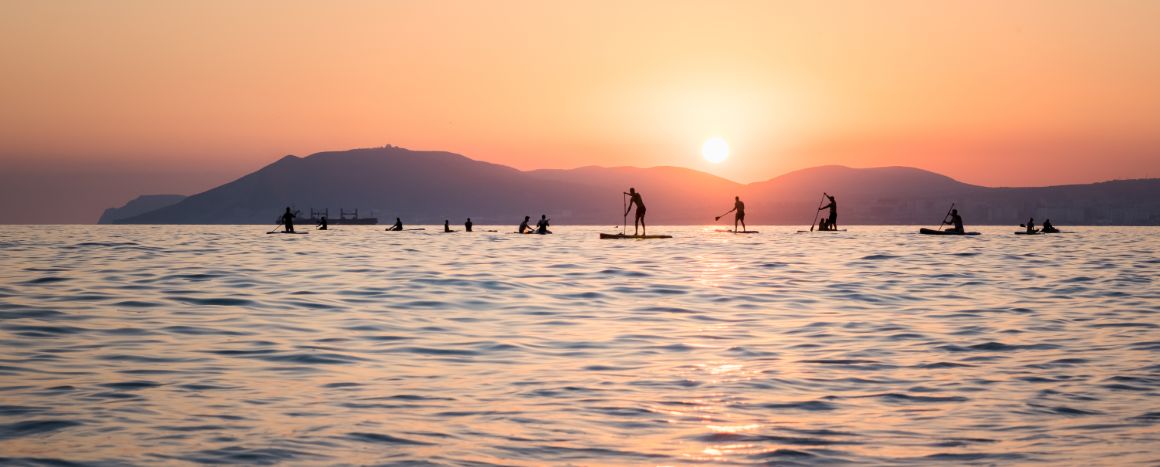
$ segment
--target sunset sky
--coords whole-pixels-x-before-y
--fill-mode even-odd
[[[826,164],[918,167],[986,186],[1032,186],[1160,176],[1160,1],[702,1],[337,1],[0,1],[0,204],[9,222],[93,222],[101,210],[145,193],[196,193],[245,174],[285,155],[386,145],[449,151],[522,169],[592,166],[686,166],[744,182],[764,180],[792,170]],[[729,159],[712,165],[700,156],[703,141],[720,136],[731,146]]]

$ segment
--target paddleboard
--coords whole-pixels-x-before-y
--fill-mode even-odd
[[[601,239],[668,239],[673,237],[670,235],[635,235],[615,234],[611,234],[601,233],[600,236]]]
[[[274,232],[265,232],[268,234],[298,234],[305,235],[310,233],[308,232],[293,232],[278,231]]]
[[[919,232],[920,234],[929,235],[964,235],[969,236],[980,235],[980,232],[969,232],[961,233],[946,231],[935,230],[933,229],[921,228]]]
[[[1037,232],[1017,231],[1013,233],[1016,235],[1038,235],[1043,233],[1041,232]]]
[[[760,232],[758,231],[736,231],[729,229],[717,229],[713,231],[716,232],[728,233],[749,234],[756,234]]]

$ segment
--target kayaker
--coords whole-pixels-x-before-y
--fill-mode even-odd
[[[949,225],[953,225],[953,228],[948,229],[945,231],[949,232],[961,234],[965,233],[963,222],[961,217],[958,213],[957,209],[952,209],[949,221],[944,218],[943,224]]]
[[[324,216],[322,216],[319,222],[318,226],[318,230],[326,230],[328,229],[327,218]]]
[[[541,219],[537,222],[536,233],[542,235],[552,233],[548,229],[549,224],[549,220],[546,218],[546,214],[542,214]]]
[[[1033,234],[1037,232],[1035,228],[1034,220],[1033,218],[1029,218],[1029,220],[1026,225],[1026,233],[1029,234]]]
[[[623,194],[630,196],[627,209],[624,214],[626,217],[635,205],[636,210],[634,220],[634,236],[638,235],[637,230],[639,227],[641,235],[646,234],[645,217],[646,210],[641,196],[639,192],[636,192],[634,188],[630,187],[629,191]]]
[[[290,233],[294,233],[294,227],[293,222],[295,215],[291,212],[291,208],[287,206],[285,213],[281,217],[282,224],[284,225],[284,232]]]
[[[1047,233],[1059,233],[1058,229],[1054,228],[1049,219],[1045,219],[1040,232]]]
[[[394,225],[386,229],[388,231],[402,231],[403,229],[403,223],[402,223],[400,218],[397,217]]]
[[[518,233],[523,234],[530,230],[529,224],[530,220],[530,216],[525,216],[524,220],[520,224],[518,229]]]
[[[823,193],[828,198],[830,202],[828,205],[820,207],[818,210],[829,209],[828,218],[826,219],[828,228],[821,230],[837,230],[837,204],[834,196]]]

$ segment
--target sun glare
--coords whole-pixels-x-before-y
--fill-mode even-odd
[[[729,147],[727,143],[723,138],[717,137],[712,137],[704,142],[701,150],[703,158],[709,162],[715,164],[723,162],[729,155]]]

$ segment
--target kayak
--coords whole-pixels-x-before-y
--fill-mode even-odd
[[[800,230],[796,232],[798,233],[807,233],[820,232],[818,233],[825,232],[845,232],[848,230],[846,229],[840,229],[836,230],[812,230],[814,231],[806,230]]]
[[[969,236],[980,235],[980,232],[967,232],[961,233],[949,231],[945,231],[923,228],[921,228],[919,232],[920,234],[931,235],[965,235]]]
[[[670,235],[634,235],[616,234],[612,234],[600,233],[600,239],[668,239],[673,237]]]
[[[746,230],[742,231],[736,231],[729,229],[717,229],[713,231],[716,232],[728,233],[749,234],[756,234],[760,232],[758,231],[750,231]]]
[[[268,234],[298,234],[305,235],[310,233],[308,232],[290,232],[280,231],[276,231],[274,232],[265,232]]]
[[[1063,232],[1057,229],[1053,229],[1047,230],[1049,229],[1043,229],[1045,230],[1041,230],[1040,233],[1048,234],[1051,233],[1063,233]]]

